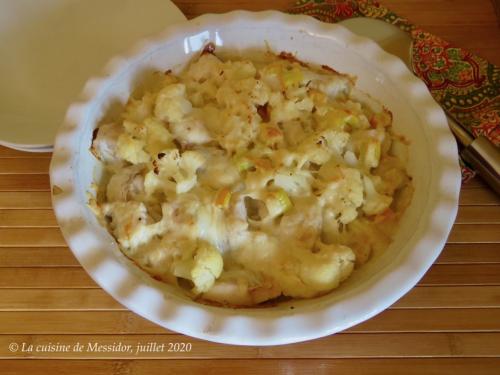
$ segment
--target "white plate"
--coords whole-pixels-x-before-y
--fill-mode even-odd
[[[0,0],[0,140],[15,147],[27,149],[50,146],[67,108],[81,90],[87,78],[98,73],[103,64],[114,55],[122,51],[136,41],[148,35],[159,32],[172,23],[185,20],[184,15],[170,1],[160,0]]]
[[[20,151],[27,152],[33,152],[37,153],[46,152],[52,152],[53,150],[53,146],[44,146],[26,147],[15,144],[7,143],[9,142],[4,142],[0,141],[0,146],[2,146]]]
[[[398,27],[381,20],[370,18],[360,17],[358,18],[351,18],[339,22],[339,24],[345,27],[354,33],[360,36],[366,37],[374,41],[387,52],[398,57],[411,69],[411,47],[412,39],[410,34],[401,30]]]
[[[355,35],[342,26],[322,23],[306,16],[292,16],[274,12],[234,12],[222,15],[206,15],[166,30],[158,36],[135,47],[127,55],[111,60],[101,78],[90,79],[80,101],[72,105],[57,136],[50,172],[54,210],[63,234],[75,256],[94,280],[120,303],[149,320],[169,329],[192,336],[218,342],[243,345],[271,345],[297,342],[320,337],[346,329],[371,317],[390,306],[413,287],[436,259],[443,247],[456,216],[461,178],[455,141],[447,126],[446,117],[423,83],[411,74],[402,61],[386,53],[372,41]],[[415,194],[390,247],[358,270],[338,289],[320,298],[285,302],[269,308],[235,310],[201,305],[192,301],[176,288],[154,280],[140,270],[121,253],[113,237],[97,221],[87,204],[88,192],[102,171],[102,167],[89,151],[93,130],[108,110],[125,103],[142,76],[147,72],[172,68],[177,71],[210,41],[216,44],[218,50],[229,49],[265,48],[296,53],[299,59],[328,65],[340,71],[358,76],[358,86],[381,101],[393,112],[395,130],[410,140],[408,171],[414,179]]]

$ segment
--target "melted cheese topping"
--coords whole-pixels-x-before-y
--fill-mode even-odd
[[[158,78],[157,88],[129,101],[119,122],[101,125],[94,134],[92,152],[108,167],[110,178],[98,195],[102,196],[96,208],[124,253],[154,277],[187,288],[194,298],[234,306],[250,306],[281,296],[308,298],[327,293],[335,288],[374,253],[382,251],[389,245],[395,224],[411,198],[412,189],[400,151],[397,157],[392,150],[404,148],[391,131],[392,115],[387,109],[354,88],[354,79],[327,68],[310,67],[287,54],[272,56],[264,63],[241,59],[222,60],[209,52],[195,59],[177,78],[170,72]]]

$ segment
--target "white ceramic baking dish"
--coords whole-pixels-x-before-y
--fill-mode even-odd
[[[411,74],[400,60],[386,53],[373,42],[355,35],[338,25],[321,23],[307,16],[293,16],[271,11],[258,13],[238,11],[220,15],[205,15],[167,29],[158,36],[142,42],[127,53],[110,61],[101,77],[89,79],[80,100],[71,106],[57,136],[50,172],[54,209],[63,234],[74,254],[92,278],[105,290],[126,307],[149,320],[174,331],[211,341],[241,345],[270,345],[290,343],[313,339],[344,330],[369,318],[389,307],[411,289],[425,273],[442,250],[456,216],[460,183],[460,172],[455,141],[448,128],[443,111],[430,95],[425,85]],[[100,178],[101,166],[89,151],[93,130],[109,110],[124,103],[145,74],[154,70],[180,69],[193,55],[197,55],[208,42],[214,42],[219,50],[242,50],[252,48],[292,52],[301,60],[328,65],[339,71],[358,76],[358,87],[375,97],[394,113],[394,129],[410,140],[408,169],[413,178],[415,191],[411,205],[406,212],[392,244],[384,254],[373,259],[354,273],[340,288],[321,298],[285,302],[269,308],[235,309],[206,306],[192,301],[175,288],[152,279],[121,254],[115,241],[105,228],[100,225],[87,205],[91,184]]]

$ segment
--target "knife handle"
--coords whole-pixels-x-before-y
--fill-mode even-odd
[[[490,142],[483,136],[478,136],[475,140],[462,150],[461,155],[465,161],[471,165],[494,191],[500,196],[500,151]]]

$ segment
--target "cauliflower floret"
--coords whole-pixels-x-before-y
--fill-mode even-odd
[[[196,195],[191,193],[186,193],[172,198],[162,204],[161,206],[163,221],[170,223],[172,231],[168,234],[173,238],[198,239],[200,231],[197,222],[202,203]]]
[[[263,105],[269,101],[269,88],[265,85],[263,81],[251,77],[235,81],[227,81],[222,84],[216,95],[217,102],[227,108],[231,108],[237,106],[252,104],[253,105]]]
[[[204,144],[210,142],[212,138],[200,119],[192,118],[187,118],[179,122],[173,123],[170,124],[170,128],[173,134],[178,141],[185,145],[188,144],[194,145],[195,144]]]
[[[312,88],[324,93],[332,99],[337,99],[341,97],[346,97],[349,93],[353,85],[352,78],[348,76],[339,74],[330,74],[332,75],[319,74],[312,71],[304,71],[304,79],[310,82],[308,87]]]
[[[195,285],[194,293],[201,293],[210,289],[222,272],[223,266],[223,260],[221,254],[212,246],[204,242],[197,250],[194,259],[194,266],[191,272],[191,278]]]
[[[318,241],[315,246],[312,252],[308,249],[300,248],[294,248],[290,255],[292,257],[286,261],[283,267],[284,272],[276,276],[282,288],[284,295],[299,298],[307,298],[316,296],[327,292],[335,288],[351,274],[353,270],[355,261],[355,254],[349,247],[335,244],[327,245]]]
[[[302,114],[300,109],[295,102],[291,100],[285,99],[281,92],[271,92],[269,99],[269,104],[271,108],[270,115],[271,121],[275,123],[280,123],[294,120],[299,118]]]
[[[246,78],[248,79],[241,80],[239,84],[243,91],[247,92],[250,100],[253,104],[258,105],[262,105],[266,104],[269,100],[270,91],[268,86],[261,80],[256,79],[252,78]]]
[[[144,125],[147,133],[146,138],[146,143],[145,150],[152,155],[156,155],[162,150],[172,145],[173,138],[171,134],[163,122],[153,117],[149,117],[144,120]]]
[[[103,205],[103,214],[112,218],[110,225],[112,231],[121,246],[132,254],[139,246],[148,242],[156,235],[158,235],[165,231],[167,224],[163,221],[156,223],[151,223],[151,219],[144,204],[140,202],[131,201],[121,202],[107,203]]]
[[[172,145],[173,138],[166,126],[165,123],[153,117],[148,117],[141,122],[137,123],[126,120],[122,123],[128,137],[124,143],[130,142],[131,137],[137,144],[137,146],[143,147],[145,151],[152,155],[156,155],[159,151]]]
[[[122,169],[112,176],[107,186],[106,192],[106,196],[109,202],[126,201],[137,197],[144,192],[144,177],[140,174],[144,167],[143,165],[134,165]]]
[[[133,138],[133,137],[126,133],[119,135],[117,145],[116,154],[121,158],[133,164],[145,163],[149,162],[150,158],[149,154],[144,151],[146,145],[145,141],[138,139]]]
[[[185,193],[192,189],[196,184],[197,180],[197,170],[203,166],[205,162],[205,158],[200,152],[194,151],[186,151],[181,155],[178,149],[168,149],[158,154],[158,159],[155,160],[157,170],[152,172],[158,176],[158,179],[150,174],[146,175],[146,179],[145,183],[147,192],[151,194],[164,184],[167,189],[171,182],[175,183],[177,194]]]
[[[218,302],[224,305],[239,306],[252,306],[275,298],[281,296],[281,290],[276,281],[271,278],[260,273],[254,272],[244,269],[230,269],[224,271],[211,288],[201,296],[208,300]]]
[[[315,244],[313,248],[305,248],[303,244],[288,240],[285,244],[279,244],[275,238],[260,232],[251,232],[244,246],[235,252],[235,257],[238,263],[244,264],[246,268],[254,272],[261,272],[265,275],[275,280],[277,285],[281,288],[283,295],[298,298],[310,298],[324,293],[336,287],[352,272],[355,259],[354,254],[350,248],[340,245],[326,245],[319,242]]]
[[[232,163],[229,159],[222,155],[209,155],[207,158],[204,169],[200,173],[198,179],[202,185],[205,185],[217,190],[218,189],[231,186],[237,183],[240,179],[240,175],[234,163]]]
[[[243,112],[248,111],[248,107],[246,102],[242,101],[243,95],[241,95],[241,90],[233,85],[233,82],[225,82],[217,91],[215,96],[218,105],[226,109],[230,109],[231,113],[239,114]]]
[[[298,166],[303,166],[306,162],[312,162],[319,165],[326,163],[333,155],[341,155],[349,139],[349,133],[328,129],[314,134],[313,134],[305,139],[297,148],[297,152],[301,154],[301,161]]]
[[[187,151],[182,154],[181,159],[179,165],[179,172],[174,175],[174,179],[176,179],[177,187],[177,195],[188,191],[196,184],[197,180],[197,176],[196,174],[197,170],[203,166],[205,162],[205,160],[202,154],[198,152],[194,151]]]
[[[221,254],[212,246],[205,242],[199,242],[197,246],[194,250],[190,249],[184,249],[182,256],[183,257],[173,262],[174,274],[175,276],[187,279],[192,281],[195,287],[191,290],[196,294],[199,294],[208,291],[222,272],[223,266],[223,260]]]
[[[326,178],[319,197],[321,203],[323,207],[327,207],[333,210],[338,217],[338,221],[343,224],[347,224],[356,218],[358,214],[357,210],[363,203],[363,185],[360,172],[356,169],[331,165],[325,170],[320,170],[321,175]]]
[[[161,120],[169,122],[177,122],[181,120],[192,111],[192,104],[185,98],[186,88],[184,84],[176,83],[178,84],[172,84],[164,88],[158,93],[155,105],[154,112],[155,116]]]
[[[125,107],[123,115],[124,120],[127,120],[136,123],[141,123],[147,118],[152,116],[155,99],[155,97],[151,92],[147,92],[139,99],[135,99],[131,98]]]
[[[239,116],[230,116],[222,126],[227,132],[218,136],[217,139],[220,145],[226,150],[231,153],[238,151],[236,150],[246,149],[249,144],[256,139],[258,129],[258,125],[254,117],[248,121]]]
[[[294,196],[306,196],[310,194],[311,190],[311,185],[314,179],[310,172],[305,170],[281,170],[276,173],[274,180],[274,184],[279,187],[285,190],[289,195]]]
[[[223,66],[223,64],[216,56],[212,54],[206,53],[207,54],[202,54],[199,58],[191,63],[185,73],[185,78],[198,82],[206,81],[212,79],[218,80],[222,80],[221,74]]]
[[[377,192],[371,178],[365,174],[363,177],[363,181],[365,193],[365,197],[364,202],[362,207],[363,211],[366,215],[376,215],[381,213],[387,209],[391,204],[393,199],[389,196],[381,194]]]
[[[323,138],[321,140],[326,140],[326,145],[332,153],[337,155],[341,155],[350,137],[349,133],[345,132],[341,132],[330,129],[320,132],[319,136]]]
[[[214,246],[222,252],[225,252],[229,247],[229,243],[227,223],[225,212],[219,209],[214,205],[210,204],[200,208],[196,214],[195,223],[197,230],[197,237],[206,241]]]
[[[247,60],[241,60],[239,61],[228,61],[223,64],[224,78],[227,80],[236,81],[255,77],[257,71],[255,67],[251,61]]]
[[[302,86],[297,88],[296,87],[288,88],[285,93],[286,98],[287,98],[294,102],[298,110],[309,114],[313,111],[314,105],[314,101],[309,97],[308,92],[308,87]]]
[[[145,195],[149,197],[153,197],[157,192],[162,192],[168,197],[173,195],[176,191],[176,184],[172,177],[170,180],[168,177],[163,178],[156,174],[154,170],[150,170],[145,174],[144,179],[144,187]]]
[[[117,140],[124,130],[122,126],[114,123],[104,124],[94,130],[94,136],[91,148],[92,153],[100,160],[105,163],[114,164],[121,160],[117,154]]]
[[[123,128],[125,129],[125,133],[134,138],[135,139],[146,141],[147,133],[147,132],[146,128],[142,122],[140,123],[133,122],[128,120],[124,120],[123,123]]]

